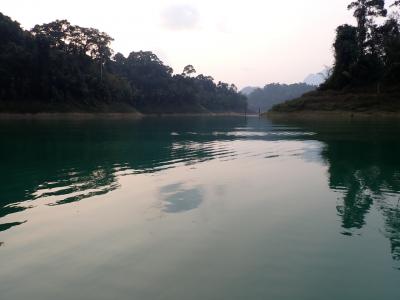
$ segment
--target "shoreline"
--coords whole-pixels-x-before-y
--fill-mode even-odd
[[[65,113],[0,113],[0,120],[15,120],[22,119],[20,120],[39,119],[59,120],[64,119],[72,119],[77,120],[81,119],[86,120],[86,119],[105,118],[115,119],[120,118],[133,118],[138,119],[143,117],[143,115],[139,113],[135,112],[123,113],[93,113],[67,112]]]
[[[351,91],[348,92],[327,90],[329,91],[316,91],[305,94],[298,98],[276,105],[266,114],[273,115],[290,115],[294,116],[315,118],[320,116],[335,117],[379,118],[396,118],[400,116],[400,94],[397,92],[376,94],[374,93]]]
[[[74,112],[56,113],[10,113],[0,112],[0,120],[78,120],[101,119],[139,119],[149,117],[191,117],[212,116],[216,117],[233,116],[255,116],[254,114],[236,113],[231,112],[221,113],[160,113],[146,114],[137,112],[115,113],[112,112],[108,113]]]
[[[286,119],[291,120],[328,120],[326,121],[335,120],[367,120],[376,119],[380,120],[389,119],[400,119],[400,112],[387,112],[383,111],[367,112],[336,111],[331,111],[317,110],[313,111],[309,110],[302,110],[304,111],[282,112],[277,112],[275,111],[262,114],[263,117],[271,119],[277,119],[282,120]]]

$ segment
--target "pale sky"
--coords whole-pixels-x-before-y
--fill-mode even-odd
[[[331,65],[333,60],[332,46],[337,26],[344,23],[354,23],[351,13],[346,8],[350,0],[224,0],[148,0],[144,1],[134,0],[129,1],[73,0],[66,1],[44,0],[1,0],[1,12],[20,22],[25,29],[29,29],[35,25],[49,22],[58,19],[67,19],[73,24],[89,27],[94,27],[106,32],[114,38],[113,49],[126,55],[131,51],[148,50],[152,51],[177,72],[181,72],[185,65],[192,64],[199,73],[212,76],[217,80],[234,83],[241,88],[245,86],[262,86],[267,83],[274,82],[291,83],[303,81],[308,74],[321,71],[325,65]]]

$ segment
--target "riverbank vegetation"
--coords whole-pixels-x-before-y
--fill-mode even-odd
[[[353,11],[357,26],[347,24],[337,27],[336,39],[333,45],[335,60],[334,66],[328,79],[319,87],[318,91],[307,94],[298,99],[275,106],[271,111],[280,112],[307,111],[313,110],[326,111],[339,110],[361,112],[388,111],[400,111],[400,1],[396,1],[390,5],[383,0],[358,0],[349,4],[348,9]]]
[[[113,40],[109,35],[94,28],[87,28],[70,24],[67,20],[59,20],[46,24],[38,25],[29,31],[23,30],[19,24],[8,17],[0,13],[0,112],[32,113],[41,112],[69,112],[73,111],[106,112],[178,113],[244,112],[247,106],[246,97],[240,94],[234,85],[221,82],[215,83],[212,77],[200,74],[196,76],[196,70],[189,64],[181,73],[176,74],[153,53],[149,51],[133,51],[126,57],[120,53],[115,54],[110,45]]]

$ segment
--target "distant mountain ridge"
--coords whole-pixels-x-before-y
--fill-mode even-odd
[[[257,89],[257,87],[253,87],[249,86],[244,88],[240,91],[243,95],[249,96],[247,95],[249,95]]]
[[[260,110],[263,112],[267,111],[277,104],[283,103],[283,102],[297,98],[308,92],[315,90],[317,87],[313,85],[309,85],[304,83],[288,84],[284,84],[272,83],[264,86],[264,88],[256,88],[247,96],[248,100],[248,108],[250,111],[257,112]]]
[[[317,86],[321,85],[324,81],[324,79],[322,75],[318,73],[316,74],[310,74],[304,79],[304,83],[305,83],[309,85]]]
[[[315,86],[319,86],[326,81],[326,80],[329,76],[330,71],[331,69],[327,67],[325,67],[325,69],[318,73],[313,74],[309,74],[304,80],[303,82],[309,85]]]

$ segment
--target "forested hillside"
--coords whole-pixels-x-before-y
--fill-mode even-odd
[[[358,0],[349,4],[348,9],[352,10],[357,22],[357,26],[353,26],[346,24],[338,27],[336,39],[334,43],[335,59],[335,63],[332,74],[325,83],[321,86],[321,90],[333,89],[338,90],[345,88],[355,88],[375,85],[378,92],[386,88],[400,87],[400,26],[399,13],[400,1],[397,1],[389,7],[392,13],[388,15],[388,10],[384,0],[369,1],[365,0]]]
[[[335,60],[334,66],[328,79],[322,84],[317,92],[312,92],[298,99],[274,107],[273,110],[277,112],[308,111],[328,111],[375,112],[400,112],[400,1],[368,0],[358,0],[348,4],[348,9],[352,11],[356,20],[357,26],[345,24],[338,27],[335,41],[333,45]]]
[[[65,20],[59,20],[46,24],[36,26],[30,31],[23,30],[18,23],[0,13],[0,111],[4,112],[103,111],[138,111],[146,113],[221,112],[244,112],[246,108],[246,97],[240,94],[235,86],[221,82],[215,83],[213,77],[197,74],[193,66],[188,65],[181,74],[174,74],[172,69],[164,64],[156,55],[148,51],[132,52],[126,57],[120,53],[114,54],[110,46],[113,40],[109,35],[94,28],[87,28],[74,25]]]

